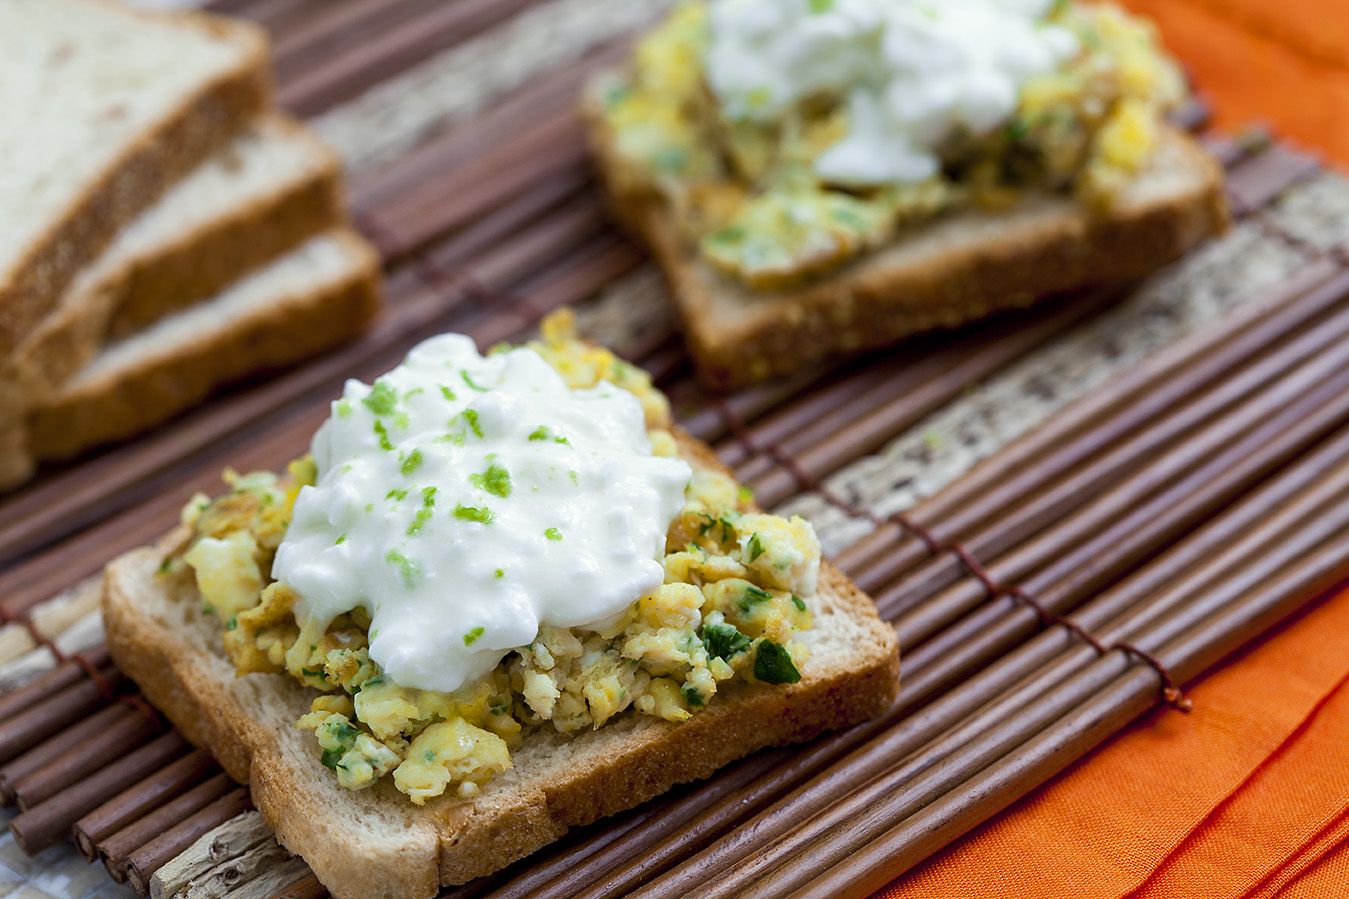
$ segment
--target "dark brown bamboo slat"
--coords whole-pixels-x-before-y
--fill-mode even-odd
[[[94,861],[98,856],[98,845],[113,834],[143,817],[172,798],[181,795],[207,778],[221,773],[219,767],[209,754],[201,750],[194,750],[181,758],[140,778],[129,778],[123,789],[71,824],[76,847],[87,860]]]

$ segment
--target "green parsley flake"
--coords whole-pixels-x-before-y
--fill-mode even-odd
[[[346,542],[347,534],[344,533],[337,538],[334,545],[341,545]]]
[[[225,628],[228,631],[233,631],[238,627],[237,615],[232,615],[226,623]]]
[[[494,574],[495,579],[500,580],[504,578],[505,574],[505,570],[501,568],[496,568]]]
[[[757,532],[752,534],[746,545],[746,551],[748,558],[748,562],[753,563],[764,551],[759,536]]]
[[[681,688],[681,693],[687,704],[693,708],[701,708],[705,706],[705,701],[703,695],[694,685],[685,683]]]
[[[473,628],[463,635],[463,642],[466,647],[470,646],[478,640],[485,632],[484,626],[479,626]]]
[[[751,584],[747,585],[738,603],[740,610],[746,614],[750,614],[754,608],[761,603],[772,599],[772,594]]]
[[[400,577],[405,587],[410,588],[412,587],[419,572],[415,563],[399,551],[390,549],[385,556],[385,560],[398,568]]]
[[[723,623],[708,623],[703,626],[699,635],[709,655],[726,660],[749,650],[752,640],[732,625]]]
[[[544,531],[544,534],[547,539],[555,542],[563,540],[563,534],[557,527],[550,527]]]
[[[796,683],[801,677],[788,650],[782,645],[766,639],[759,644],[756,654],[754,666],[754,676],[763,682],[771,684]]]
[[[425,392],[423,387],[415,387],[410,389],[405,393],[403,398],[405,402],[416,396]]]
[[[383,379],[379,379],[375,383],[370,392],[362,401],[364,405],[377,415],[383,416],[392,414],[398,402],[397,392],[390,383]]]
[[[487,492],[502,498],[509,497],[512,491],[512,482],[508,471],[500,466],[492,463],[484,473],[470,475],[469,480],[475,486]]]
[[[479,414],[477,410],[470,408],[464,410],[462,414],[469,427],[476,437],[482,438],[483,434],[479,422]]]
[[[439,387],[440,392],[444,399],[452,402],[457,400],[457,396],[453,390],[447,385],[441,384]]]
[[[386,428],[382,421],[376,420],[373,427],[375,434],[377,435],[380,448],[386,451],[392,451],[394,447],[390,439]]]
[[[453,514],[457,519],[485,524],[491,524],[494,516],[490,509],[483,507],[472,507],[461,504],[457,504]]]
[[[416,471],[423,461],[423,455],[420,449],[416,449],[401,459],[400,468],[403,475],[407,476]]]
[[[472,379],[467,370],[461,369],[460,371],[461,377],[465,384],[471,389],[478,392],[486,392],[487,388],[482,387],[476,384]]]
[[[541,425],[528,435],[528,440],[533,441],[544,441],[549,439],[551,435],[547,425]]]
[[[340,418],[349,418],[353,411],[352,407],[349,401],[345,398],[337,401],[334,405],[336,415]]]
[[[806,603],[798,596],[793,593],[790,598],[793,605],[798,611],[805,612],[807,609]]]
[[[408,536],[416,536],[422,529],[432,516],[432,510],[428,508],[421,508],[415,513],[413,521],[409,525],[406,532]]]
[[[396,488],[390,490],[386,495],[385,499],[391,499],[398,501],[405,499],[408,494],[408,490],[405,488]]]

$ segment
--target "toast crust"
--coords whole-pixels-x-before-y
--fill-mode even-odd
[[[585,104],[592,150],[614,214],[648,246],[664,274],[700,379],[714,389],[726,389],[790,373],[825,359],[883,346],[915,333],[962,324],[1002,310],[1026,306],[1055,293],[1140,279],[1227,226],[1228,214],[1221,166],[1189,136],[1168,126],[1150,168],[1139,176],[1139,183],[1158,173],[1186,171],[1186,182],[1164,197],[1127,197],[1110,216],[1094,215],[1070,198],[1031,194],[1007,211],[960,210],[913,227],[887,245],[802,288],[779,292],[752,292],[707,264],[681,239],[664,200],[641,183],[618,156],[593,91]]]
[[[265,197],[255,197],[191,231],[181,232],[175,239],[131,259],[91,283],[72,285],[60,302],[18,345],[0,371],[0,418],[19,418],[29,409],[51,400],[65,383],[96,356],[107,340],[120,338],[174,312],[219,293],[238,278],[289,251],[310,236],[341,224],[345,218],[338,160],[333,152],[293,121],[276,116],[274,125],[310,147],[317,163],[313,170]]]
[[[797,685],[769,687],[739,683],[726,686],[710,706],[679,725],[639,715],[623,715],[598,730],[567,736],[546,729],[533,733],[514,755],[516,766],[487,785],[474,801],[442,797],[418,809],[386,783],[354,795],[339,788],[289,721],[308,709],[308,692],[280,674],[235,677],[210,623],[202,621],[191,584],[154,576],[162,561],[188,538],[182,528],[156,546],[137,550],[111,563],[105,575],[103,610],[109,648],[118,664],[193,743],[210,749],[234,779],[250,784],[254,802],[286,848],[301,854],[336,897],[430,897],[443,885],[459,884],[500,869],[559,838],[569,829],[634,806],[681,783],[703,778],[730,762],[763,747],[798,741],[878,715],[892,702],[898,688],[898,650],[894,629],[880,621],[870,600],[828,561],[822,564],[816,629],[839,628],[853,651],[845,666],[813,655]],[[396,835],[383,844],[331,825],[335,819],[367,821],[378,814],[396,825]],[[707,448],[681,433],[681,452],[694,465],[720,467]],[[270,723],[260,722],[250,703],[270,714]]]
[[[201,13],[174,13],[184,24],[239,44],[243,49],[239,63],[182,98],[173,112],[141,135],[105,166],[86,191],[53,218],[0,284],[0,355],[11,352],[55,305],[78,271],[98,255],[119,229],[155,201],[173,183],[223,144],[270,103],[271,79],[267,63],[268,47],[265,34],[258,26]],[[136,16],[165,15],[132,10]]]

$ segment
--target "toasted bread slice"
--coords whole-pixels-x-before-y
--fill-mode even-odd
[[[0,138],[0,353],[8,352],[54,307],[79,270],[91,262],[121,227],[154,201],[166,188],[236,133],[265,106],[270,92],[265,36],[256,26],[195,13],[155,13],[133,10],[105,0],[8,0],[0,6],[0,106],[6,113]]]
[[[732,387],[792,372],[821,359],[881,346],[921,331],[961,324],[1003,309],[1028,305],[1050,294],[1141,278],[1226,226],[1227,214],[1221,167],[1189,136],[1168,126],[1148,167],[1131,182],[1108,215],[1094,214],[1070,197],[1032,193],[1007,210],[962,210],[910,228],[886,246],[804,287],[782,292],[755,292],[713,268],[678,233],[667,207],[618,157],[594,96],[586,106],[594,152],[615,213],[647,243],[664,273],[700,378],[712,388]]]
[[[295,362],[357,335],[378,309],[379,262],[372,247],[352,231],[334,230],[314,237],[272,263],[252,273],[212,299],[161,320],[145,330],[110,345],[28,418],[28,451],[38,460],[65,458],[94,445],[126,437],[165,420],[206,397],[215,387],[255,372]]]
[[[55,308],[19,344],[0,367],[0,418],[13,419],[57,394],[62,384],[93,359],[108,338],[120,338],[184,307],[214,295],[242,275],[279,256],[303,240],[343,222],[338,160],[335,155],[298,123],[273,114],[259,120],[189,174],[121,232],[97,260],[78,275]]]
[[[491,782],[471,801],[445,796],[417,808],[385,781],[361,793],[343,790],[319,761],[312,736],[293,727],[314,696],[285,675],[236,676],[220,645],[219,624],[203,615],[190,578],[157,575],[164,557],[179,548],[187,535],[180,530],[160,544],[126,554],[108,567],[102,604],[109,648],[118,664],[191,741],[212,751],[234,778],[250,784],[253,801],[286,847],[302,856],[337,899],[433,897],[441,884],[458,884],[499,869],[559,838],[569,829],[634,806],[678,784],[706,777],[718,768],[761,747],[798,741],[875,716],[890,704],[898,689],[898,651],[894,629],[878,620],[873,603],[831,564],[822,565],[814,629],[803,636],[813,651],[795,686],[725,684],[708,707],[679,725],[638,714],[623,714],[598,729],[567,736],[542,728],[512,753],[514,767]],[[720,467],[708,448],[680,434],[681,453],[696,467]]]

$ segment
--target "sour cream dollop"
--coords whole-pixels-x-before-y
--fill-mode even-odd
[[[370,656],[396,684],[449,692],[486,676],[510,650],[533,643],[541,625],[593,628],[663,582],[662,554],[669,523],[682,506],[691,471],[685,461],[653,456],[639,402],[633,395],[606,382],[585,390],[570,390],[555,370],[531,349],[517,349],[483,358],[468,337],[446,334],[417,345],[402,364],[370,386],[351,379],[312,442],[319,480],[299,492],[290,526],[274,560],[273,576],[298,591],[297,619],[327,622],[360,606],[370,612]]]
[[[729,118],[773,122],[801,100],[822,93],[841,97],[848,113],[848,133],[815,160],[816,173],[825,181],[849,187],[924,181],[939,172],[941,148],[957,133],[984,136],[1008,121],[1015,110],[1022,85],[1031,77],[1054,70],[1078,49],[1076,39],[1067,30],[1044,22],[1053,0],[711,0],[710,41],[706,63],[708,82]]]

